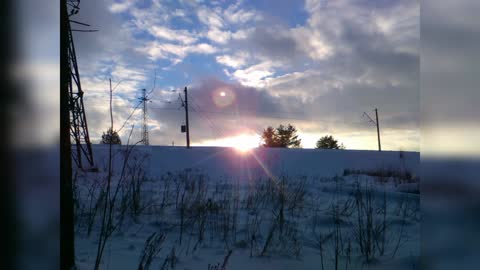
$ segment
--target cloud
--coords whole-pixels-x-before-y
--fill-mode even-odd
[[[196,44],[187,46],[174,44],[162,43],[157,41],[153,41],[148,43],[144,46],[140,48],[137,48],[137,51],[144,54],[149,56],[151,60],[162,59],[167,59],[178,62],[183,60],[188,54],[214,54],[218,49],[209,44],[205,43]]]
[[[269,77],[275,74],[275,68],[281,65],[277,62],[265,61],[260,63],[253,65],[244,69],[238,69],[232,73],[233,77],[243,84],[247,86],[258,87],[260,88],[265,86],[264,80]]]
[[[166,27],[158,26],[154,25],[156,26],[149,27],[149,32],[154,36],[158,38],[167,40],[172,41],[177,41],[183,44],[191,44],[197,41],[197,39],[194,34],[193,34],[186,30],[176,30],[170,29]]]
[[[248,61],[249,55],[247,52],[240,52],[242,51],[238,52],[233,55],[227,55],[217,56],[216,59],[217,62],[226,66],[233,68],[240,68],[246,65]]]
[[[82,79],[85,88],[103,90],[109,76],[113,76],[116,82],[124,78],[117,96],[127,102],[119,107],[132,107],[134,89],[145,88],[145,81],[152,81],[153,70],[159,68],[165,77],[160,80],[159,97],[176,100],[177,94],[161,95],[161,91],[189,83],[192,77],[191,93],[202,108],[225,110],[212,103],[211,89],[226,88],[235,93],[236,106],[227,108],[243,114],[250,110],[252,114],[240,117],[230,114],[209,114],[216,126],[232,136],[241,127],[259,131],[267,125],[274,125],[291,121],[304,133],[313,138],[324,132],[339,134],[346,138],[360,132],[355,138],[364,138],[372,128],[363,124],[362,113],[376,107],[380,109],[383,130],[389,134],[385,141],[406,137],[410,146],[419,122],[419,4],[417,0],[396,1],[392,0],[371,1],[360,0],[316,1],[306,0],[304,8],[296,7],[295,11],[302,10],[301,18],[275,18],[270,13],[277,10],[276,5],[263,11],[254,3],[248,5],[240,1],[231,4],[196,1],[182,1],[174,5],[169,2],[153,1],[142,6],[135,4],[119,13],[108,12],[112,2],[97,5],[96,9],[81,6],[87,22],[100,27],[102,34],[83,35],[78,41]],[[163,110],[163,105],[152,105],[151,120],[155,128],[150,135],[152,143],[170,144],[172,140],[184,141],[178,127],[185,118],[177,106],[170,110]],[[219,136],[202,113],[192,111],[193,141],[208,140]],[[104,118],[103,108],[89,115],[97,119],[91,121],[99,128]],[[435,53],[437,68],[446,68],[456,64],[455,60],[442,66],[440,54]],[[292,3],[278,3],[288,17]],[[119,118],[128,116],[129,110],[123,108]],[[392,136],[393,132],[405,132],[400,135]],[[400,147],[392,142],[391,147]],[[446,52],[437,47],[438,52]]]
[[[239,7],[240,2],[237,2],[237,4],[233,4],[228,7],[224,12],[224,18],[229,22],[233,24],[241,25],[252,21],[257,21],[263,19],[262,15],[257,12],[253,10],[247,10],[240,8]]]
[[[110,12],[115,13],[121,13],[126,11],[132,6],[134,2],[130,0],[124,0],[126,1],[114,2],[108,7],[108,8]]]
[[[212,28],[207,32],[206,37],[209,39],[217,43],[223,44],[227,43],[230,39],[232,35],[231,32],[227,31],[223,31],[217,28]]]
[[[294,39],[290,36],[288,32],[281,29],[277,29],[272,27],[257,27],[253,33],[251,34],[250,39],[256,50],[263,55],[267,56],[271,58],[293,58],[296,52],[297,45]]]
[[[209,27],[209,28],[213,28],[222,29],[224,26],[224,21],[222,17],[219,13],[220,13],[218,8],[216,9],[211,9],[204,7],[197,9],[197,16],[200,22]]]
[[[232,34],[232,38],[236,40],[240,40],[245,39],[256,29],[254,28],[247,28],[245,29],[241,29],[233,33]]]

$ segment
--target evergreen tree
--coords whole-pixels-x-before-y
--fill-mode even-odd
[[[274,128],[270,126],[268,128],[263,131],[262,138],[263,142],[263,146],[268,147],[278,147],[279,144],[277,138],[276,132]]]
[[[104,132],[102,136],[102,140],[101,143],[104,144],[110,144],[110,141],[112,144],[116,144],[121,145],[121,141],[120,137],[117,132],[118,131],[115,131],[110,128],[107,131],[107,133]]]
[[[339,145],[337,140],[332,137],[334,136],[328,135],[322,137],[317,141],[316,146],[317,149],[345,149],[344,145],[342,144]]]
[[[301,139],[299,139],[297,133],[297,129],[293,126],[289,124],[288,126],[280,125],[275,129],[272,127],[268,127],[264,130],[262,135],[263,143],[264,147],[277,147],[288,148],[290,147],[297,148],[301,147]]]

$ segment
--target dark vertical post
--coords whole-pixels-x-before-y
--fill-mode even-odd
[[[189,124],[188,107],[188,101],[187,88],[186,86],[184,90],[185,98],[185,103],[186,121],[186,138],[187,148],[190,148]]]
[[[68,56],[69,42],[67,5],[66,0],[62,0],[60,7],[60,23],[61,27],[60,36],[60,62],[61,66],[60,73],[60,132],[60,173],[61,177],[60,182],[60,269],[64,270],[73,269],[75,264],[74,257],[74,224],[72,178],[71,149],[70,134],[69,101],[69,86],[70,68],[68,62]]]
[[[142,89],[142,97],[139,98],[139,99],[143,104],[143,114],[142,133],[142,141],[144,145],[149,145],[148,129],[147,122],[147,101],[149,101],[148,97],[147,99],[146,89]]]
[[[377,131],[378,143],[379,151],[381,151],[381,145],[380,136],[379,125],[378,112],[377,108],[375,109],[376,119]]]
[[[27,92],[23,92],[18,85],[20,79],[14,78],[13,73],[9,73],[18,62],[17,45],[18,24],[17,17],[13,15],[18,11],[20,5],[14,1],[0,1],[0,22],[3,40],[0,55],[0,70],[5,71],[2,75],[0,97],[0,123],[2,123],[2,130],[0,133],[0,142],[2,142],[2,146],[0,150],[0,159],[5,162],[0,163],[0,188],[2,192],[0,200],[0,219],[2,222],[2,244],[4,247],[1,260],[2,269],[17,269],[19,265],[16,265],[24,259],[25,252],[19,248],[27,241],[19,241],[24,228],[19,228],[19,221],[20,211],[17,204],[23,199],[25,195],[18,193],[18,180],[15,174],[17,173],[16,169],[25,166],[26,161],[15,158],[23,155],[19,154],[26,151],[15,152],[15,145],[12,150],[12,138],[19,135],[14,125],[15,118],[13,113],[16,108],[20,110],[26,96]]]
[[[146,93],[146,89],[142,89],[143,93],[142,102],[143,100],[143,139],[144,145],[149,145],[148,127],[147,122],[147,101],[149,100],[147,97]]]

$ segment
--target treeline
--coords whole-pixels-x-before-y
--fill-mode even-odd
[[[265,147],[293,148],[301,148],[301,140],[298,136],[296,128],[290,124],[286,125],[280,124],[276,129],[270,126],[265,129],[262,134],[262,145]],[[344,143],[340,143],[331,135],[326,135],[318,139],[316,146],[317,149],[345,149]]]

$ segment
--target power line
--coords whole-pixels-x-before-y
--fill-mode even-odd
[[[211,129],[215,131],[214,132],[218,133],[217,134],[217,135],[224,136],[223,130],[222,132],[219,128],[216,128],[216,126],[210,118],[205,114],[204,115],[202,109],[201,111],[199,104],[195,102],[195,98],[194,100],[190,94],[190,97],[193,103],[198,109],[199,110],[195,110],[195,108],[193,107],[191,108],[200,113],[201,116],[205,118],[210,125]]]
[[[118,131],[119,132],[124,128],[126,124],[133,115],[135,112],[139,107],[142,103],[143,102],[139,102],[137,105],[132,111],[125,121],[121,127]]]
[[[196,109],[192,107],[192,111],[193,110],[200,113],[199,115],[204,118],[207,122],[207,124],[211,129],[217,136],[224,136],[224,133],[218,128],[217,127],[209,117],[201,112],[202,111],[196,110]]]
[[[244,117],[271,118],[280,119],[293,120],[306,121],[310,120],[313,121],[313,119],[303,118],[297,118],[280,116],[270,115],[261,115],[245,114],[241,114],[233,112],[212,111],[206,110],[202,110],[199,105],[193,102],[197,107],[199,109],[195,109],[195,112],[207,114],[229,115],[239,117]],[[366,123],[362,122],[342,121],[338,121],[322,120],[316,119],[315,122],[320,122],[334,124],[342,123],[349,124],[362,125]],[[159,107],[154,107],[150,106],[149,109],[156,110],[162,110],[177,111],[181,109],[177,108]],[[90,104],[89,102],[89,106],[98,107],[104,107],[104,104]],[[116,107],[125,107],[128,105],[116,105]],[[205,117],[209,117],[206,114]]]

